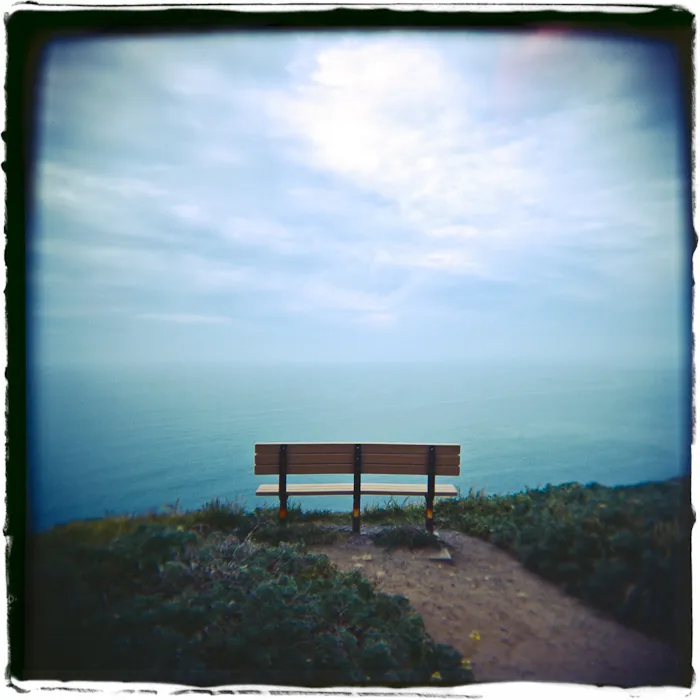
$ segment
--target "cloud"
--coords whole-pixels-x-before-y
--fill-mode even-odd
[[[221,231],[222,236],[230,242],[246,245],[261,246],[279,252],[292,252],[304,247],[303,232],[298,229],[293,230],[280,224],[274,220],[256,219],[241,217],[231,217],[224,222]]]
[[[64,306],[57,308],[40,307],[31,309],[32,313],[40,317],[56,319],[78,319],[114,317],[125,313],[125,309],[121,307],[109,307],[102,305],[89,308],[84,305],[80,306]]]
[[[420,248],[410,249],[405,247],[398,249],[379,249],[374,257],[375,262],[386,265],[408,268],[426,269],[458,274],[467,273],[480,273],[479,266],[466,250],[457,248],[432,249],[428,251]]]
[[[482,232],[477,228],[473,226],[457,225],[450,225],[428,230],[426,231],[427,235],[439,238],[471,238],[482,235]]]
[[[500,215],[499,228],[503,229],[504,202],[517,213],[538,197],[542,184],[542,176],[527,158],[531,140],[490,128],[470,115],[470,102],[478,99],[472,87],[437,50],[420,41],[379,39],[366,41],[350,40],[317,52],[315,64],[301,84],[291,90],[273,95],[268,108],[281,120],[287,134],[307,145],[307,156],[318,169],[346,179],[355,186],[390,203],[406,231],[425,253],[424,258],[400,252],[374,255],[374,259],[392,264],[404,259],[409,265],[474,273],[483,262],[474,241],[490,234],[494,217]],[[432,237],[465,239],[457,249],[448,252],[432,249]]]
[[[308,144],[311,161],[323,169],[346,177],[359,186],[377,193],[394,203],[406,222],[421,227],[429,222],[449,224],[457,216],[495,213],[503,196],[515,202],[532,195],[536,180],[523,156],[526,143],[511,138],[505,142],[469,117],[470,89],[439,52],[419,41],[399,40],[351,41],[318,52],[315,68],[305,82],[286,94],[279,94],[269,105],[291,131]]]
[[[136,319],[159,321],[180,324],[186,324],[227,325],[231,324],[231,319],[223,316],[209,315],[181,314],[155,313],[141,313],[136,315]]]
[[[301,286],[299,298],[291,303],[289,307],[297,311],[326,310],[338,310],[360,312],[370,314],[385,313],[391,301],[387,296],[350,288],[345,288],[322,278],[306,280]]]
[[[672,152],[657,153],[666,136],[639,126],[647,107],[628,86],[639,83],[639,61],[643,54],[627,53],[614,42],[592,41],[555,33],[536,33],[474,48],[498,68],[485,78],[471,70],[457,42],[446,38],[438,44],[413,35],[354,38],[308,45],[306,59],[294,65],[295,86],[272,93],[267,108],[284,135],[301,145],[296,157],[391,206],[404,232],[403,239],[379,240],[366,251],[368,259],[391,266],[496,278],[527,268],[531,251],[556,246],[575,248],[578,241],[605,244],[625,226],[625,239],[634,241],[635,229],[660,232],[667,220],[662,213],[678,203],[678,194],[664,193]],[[592,234],[592,221],[603,222],[600,235]],[[653,162],[657,171],[646,172]]]
[[[45,205],[61,204],[66,202],[70,205],[79,203],[82,209],[95,207],[97,203],[104,205],[110,205],[115,208],[125,201],[144,200],[158,200],[168,196],[168,190],[155,184],[153,180],[141,177],[112,175],[103,173],[97,174],[86,169],[50,161],[43,161],[39,169],[38,186],[38,200]]]
[[[259,340],[287,324],[319,337],[330,328],[339,347],[351,327],[354,342],[375,331],[388,340],[430,321],[507,325],[532,300],[529,312],[562,316],[572,306],[608,313],[642,309],[633,297],[670,296],[680,273],[684,194],[677,122],[659,51],[550,33],[514,35],[390,33],[218,38],[68,42],[52,47],[43,80],[33,246],[36,265],[32,272],[45,315],[78,314],[99,309],[122,308],[124,317],[155,321],[163,333],[176,325],[229,326],[238,333],[244,317]]]
[[[119,175],[82,166],[44,160],[37,170],[35,210],[53,228],[60,226],[68,243],[79,240],[113,244],[119,239],[130,238],[135,245],[150,241],[155,244],[172,243],[177,236],[159,218],[167,212],[178,193],[158,184],[159,175],[144,168],[133,168],[139,174]],[[125,245],[121,239],[117,245]]]
[[[356,322],[369,327],[377,329],[392,329],[396,324],[398,319],[396,315],[392,313],[371,313],[360,316],[355,319]]]

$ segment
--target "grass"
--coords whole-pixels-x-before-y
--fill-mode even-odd
[[[326,511],[303,511],[299,505],[289,505],[286,525],[280,524],[277,508],[257,508],[250,512],[237,502],[214,499],[198,510],[182,511],[177,504],[167,506],[161,511],[153,510],[143,514],[110,516],[103,518],[76,521],[57,526],[38,536],[39,540],[60,546],[67,543],[79,543],[88,545],[106,545],[114,539],[132,534],[145,525],[156,525],[195,531],[200,533],[223,532],[244,538],[254,532],[256,540],[273,544],[284,542],[311,545],[332,542],[338,535],[321,526],[332,521],[336,515]]]
[[[425,509],[408,498],[399,501],[392,497],[383,505],[377,505],[367,506],[363,509],[362,518],[362,522],[368,524],[375,524],[377,523],[399,525],[406,524],[421,525],[425,520]]]

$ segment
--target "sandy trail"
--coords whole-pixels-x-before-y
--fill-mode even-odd
[[[457,532],[440,531],[440,536],[451,548],[452,562],[430,560],[436,551],[397,549],[389,552],[375,546],[367,535],[343,535],[335,544],[312,547],[311,551],[325,554],[344,571],[359,568],[386,593],[405,595],[422,616],[428,632],[438,641],[451,644],[470,660],[477,682],[527,681],[575,683],[629,687],[651,685],[679,685],[683,684],[682,663],[672,648],[605,617],[530,572],[504,552],[485,542]]]

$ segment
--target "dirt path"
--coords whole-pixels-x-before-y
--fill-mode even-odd
[[[470,660],[478,682],[524,681],[581,683],[595,685],[639,686],[650,685],[680,685],[682,681],[679,661],[671,648],[606,618],[525,569],[522,565],[494,546],[461,533],[441,531],[440,536],[449,546],[452,558],[449,562],[430,560],[436,550],[413,550],[399,549],[389,552],[375,546],[367,535],[343,535],[336,544],[312,547],[314,553],[324,553],[343,570],[359,568],[386,593],[405,595],[422,616],[428,632],[438,641],[451,644]]]

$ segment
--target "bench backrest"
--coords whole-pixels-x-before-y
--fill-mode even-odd
[[[355,470],[357,443],[286,443],[286,474],[352,474]],[[361,473],[366,474],[428,475],[431,444],[366,443],[360,445],[361,455]],[[255,448],[255,475],[275,475],[280,473],[280,456],[282,443],[256,443]],[[435,475],[456,476],[460,474],[460,445],[433,445],[435,449]]]

